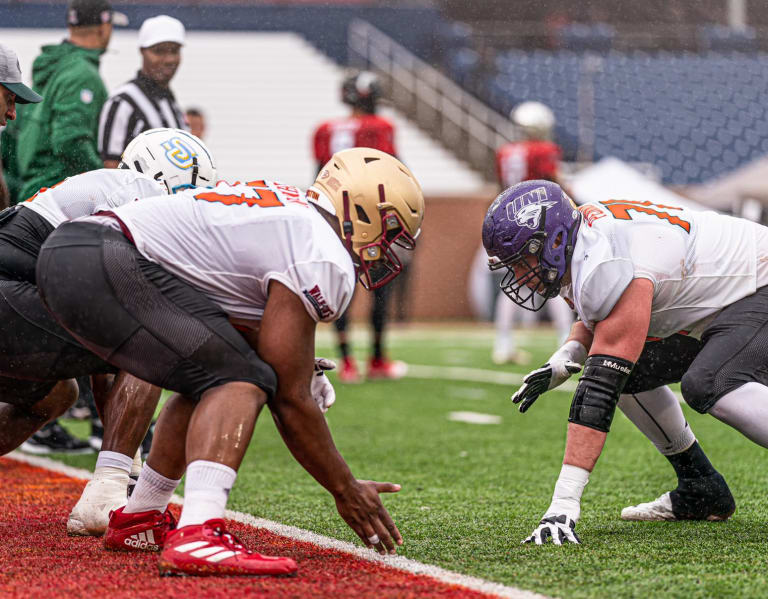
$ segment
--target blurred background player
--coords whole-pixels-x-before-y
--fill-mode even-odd
[[[16,104],[39,103],[43,98],[23,84],[18,58],[14,51],[7,46],[0,44],[0,127],[5,127],[8,121],[16,120]],[[9,193],[3,177],[2,163],[0,160],[0,209],[8,208],[9,204]]]
[[[97,148],[97,135],[100,111],[107,98],[107,91],[98,71],[100,59],[109,44],[114,23],[120,25],[128,24],[125,15],[114,12],[108,0],[70,0],[66,15],[68,38],[59,44],[44,46],[32,68],[33,86],[43,92],[45,100],[23,110],[19,120],[4,131],[2,138],[4,164],[9,173],[11,205],[25,200],[44,188],[50,187],[71,176],[103,167]],[[44,454],[55,452],[82,453],[91,451],[91,445],[74,437],[54,420],[38,431],[24,443],[23,449],[31,453]],[[89,377],[78,379],[83,399],[92,406],[92,434],[97,437],[103,430],[95,412]]]
[[[110,95],[101,112],[98,141],[100,155],[106,168],[116,168],[124,150],[135,136],[146,130],[162,127],[189,130],[186,120],[169,85],[181,62],[181,51],[185,38],[185,26],[178,20],[164,14],[144,20],[138,36],[142,65],[136,77],[118,88]]]
[[[185,115],[186,121],[190,132],[197,137],[204,140],[206,129],[206,121],[204,112],[200,109],[195,107],[191,107],[186,110]]]
[[[351,73],[342,83],[341,100],[352,108],[349,116],[325,121],[316,129],[313,139],[314,154],[319,170],[328,162],[333,154],[344,149],[356,147],[370,147],[397,157],[394,142],[394,127],[390,121],[376,114],[378,103],[381,97],[381,87],[375,74],[367,71]],[[395,379],[403,377],[407,369],[405,362],[388,360],[383,349],[383,340],[387,317],[390,290],[387,286],[375,289],[371,309],[371,322],[373,330],[372,354],[369,359],[366,373],[367,379]],[[347,316],[345,312],[335,323],[342,362],[339,372],[339,381],[349,383],[360,382],[360,374],[355,360],[352,355],[347,330]]]
[[[562,149],[552,141],[555,123],[554,113],[542,103],[530,101],[518,104],[509,115],[516,127],[520,140],[502,145],[497,151],[496,157],[498,180],[503,190],[526,180],[543,179],[562,184],[559,169]],[[513,330],[525,318],[526,313],[512,302],[503,293],[498,293],[494,310],[495,339],[492,359],[496,364],[515,363],[524,365],[530,362],[530,354],[517,348]],[[557,331],[560,343],[567,339],[573,319],[571,310],[561,297],[546,303],[547,312]]]

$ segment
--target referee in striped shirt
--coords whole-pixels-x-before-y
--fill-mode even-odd
[[[184,116],[168,86],[181,61],[181,48],[184,43],[185,33],[184,25],[177,19],[163,15],[145,20],[139,31],[139,45],[142,58],[142,67],[136,78],[119,87],[110,95],[101,112],[99,126],[98,147],[106,168],[117,168],[124,149],[132,139],[145,130],[161,127],[188,129]]]

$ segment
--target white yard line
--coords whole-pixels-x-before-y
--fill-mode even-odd
[[[388,566],[403,571],[432,578],[445,583],[457,585],[476,591],[510,599],[550,599],[544,595],[457,573],[435,566],[423,563],[400,556],[382,556],[368,549],[347,542],[317,534],[313,532],[275,522],[239,512],[227,510],[226,517],[241,523],[268,530],[281,536],[350,554],[358,558]],[[49,458],[28,455],[15,451],[5,457],[62,474],[76,479],[87,480],[91,478],[92,473],[87,470],[71,467]],[[175,494],[171,502],[181,504],[184,499]]]

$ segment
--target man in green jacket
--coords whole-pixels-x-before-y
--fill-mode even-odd
[[[107,97],[107,91],[98,72],[100,58],[106,49],[111,36],[114,17],[125,18],[119,13],[114,13],[108,0],[70,0],[67,13],[68,38],[58,45],[45,45],[33,65],[33,87],[40,90],[45,100],[39,104],[23,107],[20,119],[7,128],[2,137],[3,159],[11,189],[12,201],[16,203],[31,197],[41,188],[51,186],[70,176],[103,167],[97,148],[97,136],[100,111]]]

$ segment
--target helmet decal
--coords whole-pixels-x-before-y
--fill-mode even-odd
[[[179,137],[173,137],[161,143],[161,147],[165,150],[166,159],[180,169],[184,170],[192,168],[194,164],[194,159],[198,155],[191,146]]]

